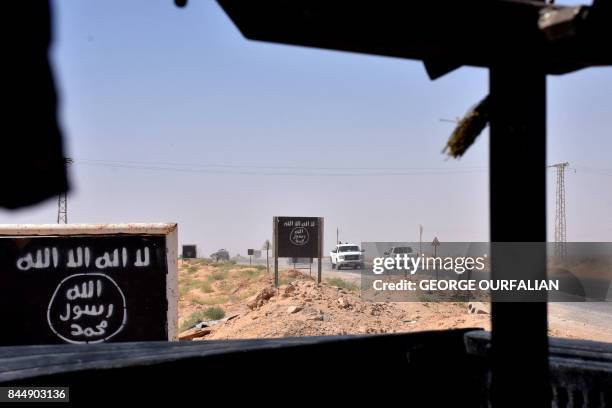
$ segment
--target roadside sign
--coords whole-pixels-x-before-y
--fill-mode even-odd
[[[322,218],[314,217],[276,217],[275,227],[277,239],[275,243],[277,249],[278,257],[301,258],[315,258],[319,257],[321,250],[319,243],[319,229],[322,222]]]
[[[321,262],[323,242],[323,217],[273,217],[273,224],[275,267],[275,283],[278,287],[278,258],[318,258],[318,281],[320,284],[321,278]]]
[[[52,344],[57,343],[88,344],[107,342],[174,340],[177,335],[177,224],[145,224],[111,225],[69,224],[65,225],[34,225],[0,226],[0,268],[2,272],[0,290],[0,320],[3,326],[0,345]]]
[[[252,257],[254,254],[254,249],[247,249],[247,254],[249,257],[249,265],[252,265]]]
[[[183,245],[182,248],[182,258],[196,258],[197,256],[197,249],[196,245]]]

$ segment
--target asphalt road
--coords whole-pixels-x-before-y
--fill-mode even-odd
[[[345,279],[355,283],[359,282],[361,278],[360,271],[359,269],[343,269],[339,271],[331,268],[331,263],[328,257],[324,257],[322,261],[322,275],[323,279],[334,277]],[[309,264],[296,264],[295,267],[302,272],[307,275],[311,272],[313,277],[316,277],[318,260],[314,259],[310,271],[308,265]],[[281,270],[294,269],[294,264],[287,262],[287,259],[279,259],[279,269]],[[266,265],[266,259],[251,259],[252,264],[257,265]],[[241,265],[249,265],[248,261],[241,261]],[[270,267],[273,268],[273,259],[270,259]]]
[[[549,318],[551,322],[556,321],[569,324],[570,327],[583,328],[588,328],[589,331],[595,331],[599,332],[602,338],[612,338],[612,302],[556,302],[549,304],[550,315]],[[323,279],[331,277],[338,277],[359,284],[361,279],[360,270],[347,269],[343,269],[339,271],[331,269],[331,265],[328,259],[324,259],[322,271]],[[316,261],[313,265],[313,276],[316,276]]]
[[[558,302],[549,304],[550,315],[554,316],[557,319],[579,326],[586,327],[592,330],[596,330],[612,338],[612,302]]]

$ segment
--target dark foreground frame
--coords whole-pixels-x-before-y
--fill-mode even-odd
[[[5,347],[0,349],[0,386],[69,386],[71,402],[115,403],[130,400],[142,403],[187,399],[212,404],[215,399],[238,403],[240,397],[247,398],[246,404],[293,405],[298,399],[300,403],[330,401],[348,403],[371,401],[379,404],[400,399],[408,406],[488,406],[490,394],[490,335],[479,330],[463,329],[412,333],[408,334],[187,342],[146,342],[103,344],[84,346],[66,345]],[[612,344],[552,339],[550,350],[551,386],[549,390],[559,407],[572,400],[576,407],[581,401],[587,406],[607,406],[612,404]],[[289,390],[292,396],[283,396]]]
[[[592,6],[557,6],[543,0],[436,0],[400,2],[387,0],[355,2],[316,0],[263,0],[257,1],[217,0],[244,36],[248,39],[377,55],[422,60],[431,79],[436,79],[463,65],[486,67],[490,73],[489,89],[491,104],[490,131],[490,230],[491,242],[546,242],[546,74],[563,74],[592,66],[612,64],[612,53],[610,49],[612,9],[608,0],[594,0]],[[550,400],[546,295],[538,302],[510,304],[492,301],[492,401],[495,406],[546,406]],[[491,254],[493,279],[546,279],[545,248],[523,257],[510,249]]]
[[[281,387],[302,391],[294,400],[324,400],[323,390],[345,401],[400,399],[412,406],[475,406],[488,389],[488,369],[493,369],[493,398],[498,405],[541,406],[549,403],[548,396],[572,395],[571,401],[592,401],[581,392],[551,390],[560,367],[566,367],[566,387],[603,387],[599,405],[610,405],[610,346],[581,342],[547,345],[545,302],[520,305],[498,303],[493,306],[493,344],[489,355],[489,340],[467,336],[468,354],[463,331],[426,332],[392,336],[323,338],[188,343],[145,343],[80,346],[29,346],[0,348],[0,381],[4,384],[73,386],[72,399],[87,402],[117,402],[127,398],[154,401],[182,396],[210,401],[218,392],[235,398],[256,396],[263,405],[271,402]],[[491,127],[491,240],[506,242],[545,242],[545,74],[563,74],[592,65],[612,65],[612,53],[609,45],[611,8],[608,1],[595,0],[592,8],[577,10],[576,18],[564,20],[569,8],[546,6],[543,1],[506,0],[378,2],[292,1],[270,0],[252,1],[218,0],[247,38],[423,60],[431,78],[438,77],[462,65],[490,67],[493,108]],[[11,201],[3,205],[13,207],[36,201],[41,197],[19,197],[22,176],[8,190]],[[544,7],[551,7],[553,25],[542,31],[537,27]],[[25,110],[28,119],[48,116],[48,112]],[[26,71],[35,80],[48,78],[46,71]],[[39,167],[8,161],[6,169]],[[55,191],[65,191],[65,177],[59,175]],[[48,93],[45,106],[55,107],[55,92]],[[64,168],[57,152],[53,168]],[[44,122],[43,132],[57,125]],[[497,278],[505,274],[493,267]],[[20,87],[14,94],[27,95]],[[47,35],[41,47],[46,52]]]

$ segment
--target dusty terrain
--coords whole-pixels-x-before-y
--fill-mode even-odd
[[[279,289],[274,288],[272,278],[268,275],[265,267],[257,266],[252,267],[229,264],[213,264],[205,260],[180,261],[179,278],[179,323],[184,335],[191,339],[196,332],[194,340],[332,335],[346,334],[407,332],[437,329],[472,327],[490,328],[490,314],[469,314],[467,303],[437,302],[421,302],[373,303],[361,300],[358,286],[354,283],[337,278],[326,279],[321,286],[308,276],[294,270],[282,270]],[[550,335],[557,337],[582,338],[612,342],[612,335],[591,329],[583,324],[566,319],[550,316]],[[205,328],[187,329],[202,321],[214,321]]]

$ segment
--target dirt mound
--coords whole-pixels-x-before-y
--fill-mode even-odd
[[[262,306],[271,298],[276,295],[276,291],[270,287],[266,287],[260,291],[257,295],[247,303],[247,306],[252,310],[256,309]]]
[[[299,271],[295,269],[290,269],[286,271],[285,272],[286,276],[293,278],[302,277],[302,273]]]
[[[482,313],[470,313],[467,302],[373,302],[361,300],[358,286],[338,276],[327,278],[320,286],[310,277],[295,270],[280,271],[280,288],[273,287],[273,280],[264,267],[228,264],[212,264],[201,261],[181,263],[179,274],[179,322],[185,338],[196,340],[283,337],[405,332],[469,327],[490,328],[490,315],[485,307]],[[555,336],[599,339],[603,337],[587,333],[576,324],[569,324],[567,319],[557,319],[558,311],[550,317],[550,334]],[[221,308],[225,318],[211,317],[211,312],[218,313]],[[216,319],[213,324],[203,327],[201,323]]]
[[[361,301],[359,293],[324,284],[318,285],[307,277],[300,274],[295,281],[281,286],[277,289],[271,286],[263,289],[248,302],[248,310],[228,322],[212,327],[206,339],[252,338],[336,335],[359,333],[389,333],[422,330],[424,325],[429,325],[433,322],[431,318],[436,315],[436,328],[442,328],[464,326],[483,326],[487,319],[480,317],[472,317],[467,314],[467,308],[456,305],[445,305],[446,312],[442,314],[438,313],[439,305],[416,303],[409,304],[387,303],[373,303]],[[456,320],[457,314],[466,316]]]

